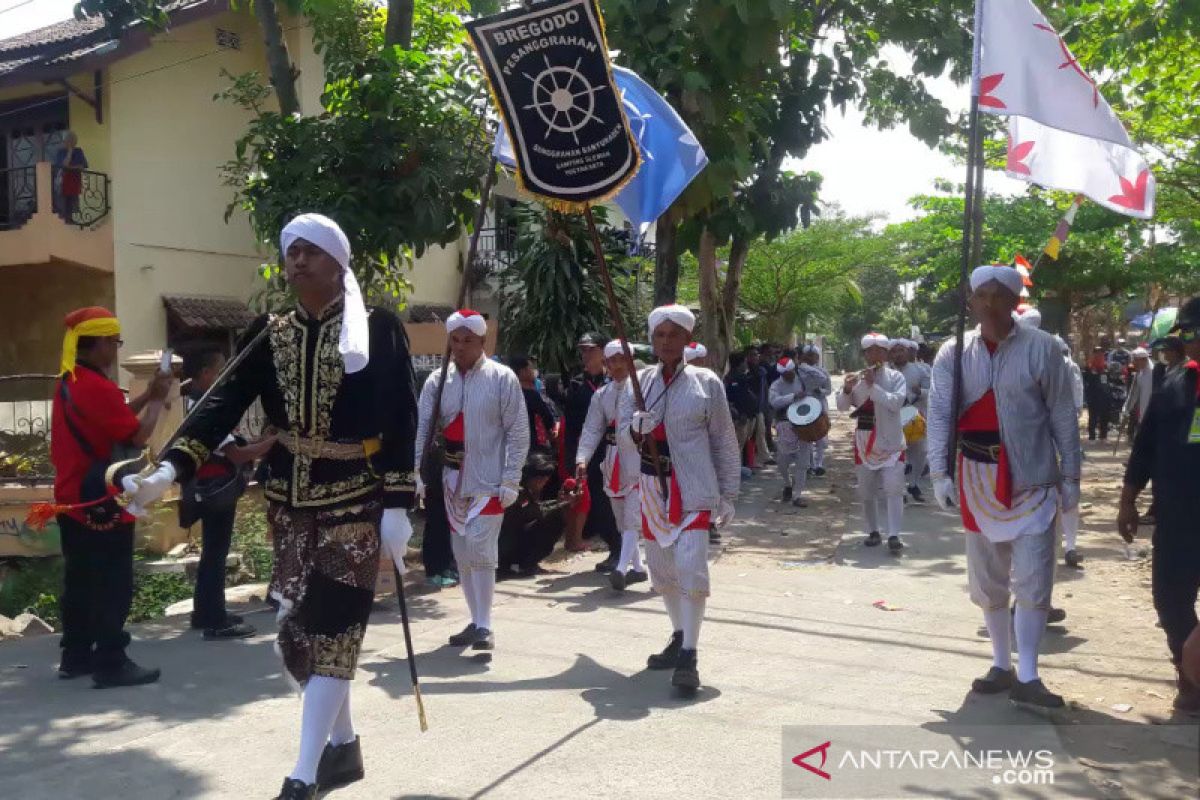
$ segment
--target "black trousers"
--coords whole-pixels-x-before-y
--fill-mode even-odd
[[[96,670],[115,667],[123,663],[130,637],[123,628],[131,607],[133,592],[133,523],[125,524],[108,531],[92,530],[70,517],[61,514],[58,518],[64,562],[64,585],[60,603],[63,631],[61,645],[64,651],[64,660],[84,661],[90,657]]]
[[[1173,662],[1178,665],[1182,659],[1183,645],[1198,623],[1195,607],[1200,589],[1200,550],[1194,547],[1189,548],[1165,547],[1155,545],[1153,549],[1152,566],[1152,592],[1155,608],[1165,634]],[[1161,534],[1161,530],[1156,532],[1156,539]]]
[[[621,546],[621,536],[609,498],[604,490],[604,481],[602,467],[603,459],[594,459],[589,465],[587,476],[591,505],[584,526],[583,533],[586,538],[600,538],[608,547],[612,558],[619,557]]]
[[[226,618],[225,591],[226,560],[230,550],[236,509],[214,510],[202,508],[200,518],[202,529],[202,548],[196,578],[192,623],[194,627],[213,628],[222,627]]]
[[[428,578],[456,568],[451,546],[449,523],[445,511],[443,486],[440,479],[426,486],[425,503],[425,523],[422,544],[422,563]]]
[[[1100,401],[1088,402],[1087,406],[1088,414],[1088,431],[1089,439],[1095,439],[1098,431],[1101,438],[1107,438],[1110,424],[1112,420],[1111,404],[1105,399]]]

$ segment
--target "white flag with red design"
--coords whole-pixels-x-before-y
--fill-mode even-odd
[[[1081,67],[1058,34],[1030,0],[977,0],[982,6],[980,59],[978,65],[980,111],[1009,116],[1008,175],[1051,188],[1080,193],[1116,212],[1148,220],[1154,212],[1155,181],[1150,168],[1090,76]]]

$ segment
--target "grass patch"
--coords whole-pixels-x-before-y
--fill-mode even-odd
[[[273,548],[268,536],[268,528],[266,514],[258,500],[251,503],[242,503],[235,520],[231,551],[241,553],[243,569],[250,575],[252,581],[259,582],[269,581],[273,570]]]
[[[165,573],[161,574],[143,574],[135,577],[133,597],[128,622],[134,623],[154,619],[162,616],[167,607],[175,603],[192,597],[194,589],[193,584],[181,573]]]
[[[13,559],[0,566],[0,614],[11,618],[26,612],[33,613],[59,631],[61,623],[58,598],[63,586],[63,558],[56,556],[51,557]]]

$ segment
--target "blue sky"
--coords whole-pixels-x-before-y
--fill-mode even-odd
[[[834,203],[850,214],[881,214],[889,221],[899,221],[915,215],[907,205],[908,197],[929,191],[938,177],[962,182],[964,168],[915,139],[904,129],[880,131],[864,126],[861,115],[854,109],[844,115],[832,110],[828,118],[831,139],[813,148],[805,160],[789,164],[792,169],[815,170],[824,176],[822,199]],[[0,0],[0,37],[10,36],[67,18],[72,15],[75,0],[37,0],[21,5],[25,0]],[[933,92],[953,111],[964,109],[967,103],[967,90],[948,81],[935,82]],[[1023,191],[1024,185],[996,173],[989,173],[985,181],[989,189],[1010,194]]]

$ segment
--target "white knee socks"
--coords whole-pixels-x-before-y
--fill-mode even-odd
[[[1080,521],[1079,509],[1077,507],[1069,511],[1060,511],[1060,523],[1062,528],[1063,536],[1064,549],[1068,551],[1076,548],[1077,537]]]
[[[300,751],[296,765],[290,776],[307,784],[314,784],[319,761],[339,713],[347,701],[350,686],[349,681],[323,676],[312,676],[304,688]]]
[[[873,495],[866,498],[862,501],[864,517],[864,522],[867,533],[875,532],[879,531],[879,520],[877,498]]]
[[[475,591],[476,571],[468,569],[460,571],[459,580],[469,611],[471,622],[477,626],[479,625],[479,616],[477,608],[477,599]]]
[[[622,539],[619,560],[616,570],[624,574],[631,570],[644,571],[641,560],[639,541],[640,536],[639,532],[632,530],[622,531]]]
[[[340,745],[348,743],[354,740],[356,736],[352,720],[350,705],[350,694],[348,688],[341,708],[334,722],[329,738],[330,743],[334,745]]]
[[[993,651],[993,665],[1002,669],[1007,670],[1011,668],[1011,631],[1012,621],[1008,607],[984,611],[984,616]]]
[[[491,630],[491,615],[495,584],[495,572],[491,570],[474,570],[473,580],[475,588],[475,613],[477,627]]]
[[[899,536],[901,531],[903,515],[903,496],[888,496],[886,499],[886,511],[888,532],[888,536]]]
[[[1047,623],[1048,611],[1044,609],[1031,609],[1018,605],[1015,613],[1014,624],[1018,654],[1018,681],[1027,682],[1038,679],[1038,670],[1037,666],[1039,645]]]
[[[699,632],[705,609],[706,601],[704,597],[695,597],[683,596],[679,598],[680,604],[682,628],[683,634],[682,645],[683,649],[696,649],[698,641]]]
[[[674,592],[669,592],[662,595],[672,627],[672,631],[678,631],[683,629],[683,613],[681,609],[682,599],[678,593]]]

